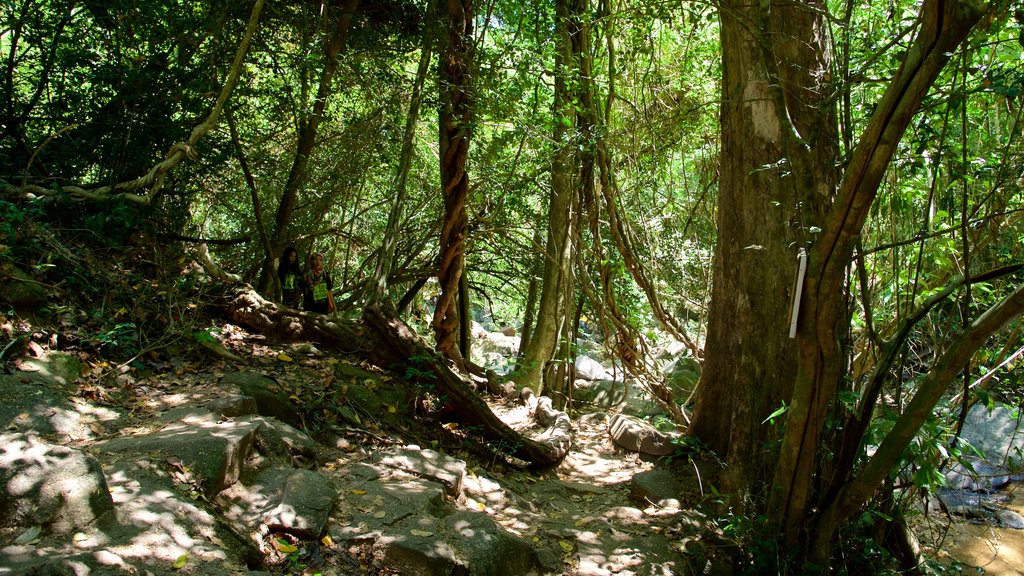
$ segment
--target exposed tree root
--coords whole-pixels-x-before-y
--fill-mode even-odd
[[[503,452],[537,467],[556,465],[566,456],[571,446],[571,423],[566,413],[552,409],[550,399],[542,398],[536,409],[538,420],[549,428],[537,439],[529,438],[514,430],[497,417],[463,377],[451,369],[448,362],[431,349],[400,319],[375,307],[367,307],[361,320],[335,320],[319,314],[297,311],[266,300],[248,285],[234,282],[205,257],[207,272],[227,284],[225,303],[226,313],[231,320],[268,336],[288,340],[314,340],[341,352],[361,355],[383,369],[403,373],[406,367],[413,366],[419,371],[432,374],[437,393],[446,397],[461,419],[464,427],[474,426],[479,428],[485,440]]]

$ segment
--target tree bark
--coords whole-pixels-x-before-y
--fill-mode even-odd
[[[819,441],[826,417],[845,371],[845,355],[838,341],[839,321],[844,318],[846,270],[850,263],[853,245],[865,222],[883,176],[901,138],[922,100],[953,53],[982,15],[981,7],[969,1],[947,0],[927,0],[920,9],[921,26],[913,45],[875,110],[851,157],[836,200],[808,256],[808,269],[797,336],[798,369],[784,437],[770,497],[771,523],[783,530],[786,542],[795,543],[808,515],[814,484],[814,473],[818,460]]]
[[[569,27],[571,0],[556,0],[556,23],[559,49],[556,55],[554,98],[554,125],[553,134],[554,148],[551,165],[551,191],[548,209],[548,224],[536,325],[525,349],[518,369],[521,385],[529,387],[539,395],[544,391],[543,375],[546,371],[546,366],[555,353],[562,321],[568,313],[569,303],[564,299],[566,281],[572,261],[575,215],[577,211],[572,182],[572,160],[573,134],[571,129],[575,124],[576,114],[570,87],[573,67],[573,53]]]
[[[815,228],[824,225],[824,212],[835,190],[838,137],[830,86],[824,84],[829,76],[826,8],[815,2],[803,4],[730,0],[721,5],[721,38],[723,54],[722,161],[712,293],[704,366],[696,395],[696,403],[689,433],[708,443],[728,465],[721,490],[736,495],[758,490],[772,478],[775,460],[773,444],[782,433],[768,417],[789,401],[796,371],[795,347],[788,336],[794,284],[800,250],[812,241]]]
[[[445,212],[440,235],[440,261],[438,269],[438,278],[441,290],[435,309],[432,325],[438,351],[464,369],[465,363],[458,346],[459,321],[458,294],[465,261],[465,245],[468,221],[466,207],[469,191],[469,178],[466,170],[471,134],[472,103],[470,82],[472,59],[473,8],[471,0],[446,0],[446,40],[440,52],[441,109],[439,121],[440,137],[440,169],[443,199]]]

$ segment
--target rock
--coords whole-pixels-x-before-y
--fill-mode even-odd
[[[957,463],[945,472],[946,487],[951,490],[988,491],[998,490],[1010,484],[1011,480],[1010,470],[1001,466],[994,466],[976,457],[966,457],[963,463]]]
[[[670,363],[664,370],[666,386],[671,390],[677,402],[683,402],[694,390],[700,377],[701,370],[700,366],[696,360],[689,356],[681,356]]]
[[[606,380],[612,379],[611,376],[600,363],[588,356],[582,355],[576,357],[575,363],[576,373],[578,378],[591,381]]]
[[[221,380],[221,384],[228,387],[237,387],[242,394],[253,398],[255,402],[260,415],[273,417],[284,422],[296,427],[302,427],[303,423],[299,410],[291,401],[288,394],[274,380],[259,374],[248,372],[236,372],[225,375]]]
[[[306,468],[316,468],[316,443],[304,432],[274,418],[258,418],[253,420],[262,424],[257,431],[256,443],[262,453],[271,456],[278,456],[296,466]]]
[[[5,301],[13,307],[30,310],[38,308],[46,304],[49,300],[45,288],[37,281],[29,275],[18,268],[10,267],[5,267],[4,271],[10,276],[4,279],[0,285],[0,301]]]
[[[996,519],[1000,527],[1020,530],[1024,530],[1024,516],[1014,511],[1006,509],[996,511]]]
[[[515,327],[511,326],[506,326],[501,329],[500,333],[507,337],[513,337],[517,335],[517,331]]]
[[[680,508],[680,499],[684,491],[684,486],[671,471],[659,467],[651,470],[635,474],[631,480],[630,499],[643,504],[653,504],[667,508]]]
[[[249,396],[236,394],[208,400],[205,404],[180,406],[170,409],[161,416],[160,420],[167,423],[179,421],[188,423],[209,422],[217,422],[224,418],[235,418],[256,415],[258,411],[255,400]]]
[[[1015,472],[1024,468],[1024,433],[1019,432],[1020,421],[1014,416],[1014,411],[1003,406],[996,406],[991,412],[984,404],[975,404],[967,415],[962,433],[962,437],[985,455],[985,460],[990,464],[1007,467]]]
[[[373,556],[378,566],[384,566],[401,574],[407,574],[419,576],[447,576],[453,574],[470,574],[468,570],[462,563],[450,543],[437,537],[435,524],[426,523],[410,528],[399,534],[380,536],[373,545]]]
[[[606,380],[591,382],[586,380],[578,379],[575,384],[573,399],[573,405],[577,408],[581,407],[605,409],[616,409],[625,414],[640,417],[647,417],[664,414],[664,410],[653,398],[649,393],[639,387],[630,379],[624,381]]]
[[[308,470],[295,470],[287,477],[278,505],[263,515],[263,522],[271,531],[285,531],[306,539],[318,539],[324,531],[330,513],[338,493],[334,486],[327,478],[316,472]]]
[[[76,356],[62,352],[50,350],[41,357],[37,358],[27,358],[22,362],[22,366],[36,371],[49,382],[60,384],[59,388],[66,390],[71,390],[75,382],[80,378],[83,365],[82,361]]]
[[[94,523],[113,511],[114,504],[99,462],[91,455],[71,448],[49,444],[32,435],[20,434],[2,434],[0,438],[0,526],[43,526],[53,533],[70,534]]]
[[[339,496],[332,514],[329,528],[332,539],[337,542],[365,541],[369,538],[404,535],[411,529],[436,533],[438,519],[453,512],[453,506],[445,496],[442,486],[435,482],[406,476],[398,477],[385,475],[372,480],[359,476],[339,490]]]
[[[154,453],[179,459],[182,469],[187,467],[190,479],[201,485],[204,494],[209,498],[237,481],[261,423],[228,421],[219,423],[198,423],[190,425],[172,425],[158,432],[146,435],[117,438],[96,443],[96,450],[107,453],[131,453],[140,454]]]
[[[35,433],[45,436],[55,436],[57,440],[64,441],[75,440],[91,436],[92,432],[82,422],[82,415],[73,408],[65,394],[40,385],[26,384],[20,380],[8,376],[0,375],[0,429]]]
[[[647,422],[631,416],[618,414],[611,418],[609,425],[609,432],[612,439],[615,444],[628,450],[655,456],[663,456],[671,454],[675,451],[676,446],[673,442],[674,436],[660,432]]]
[[[449,537],[463,566],[467,568],[467,573],[498,576],[519,576],[529,573],[532,566],[533,550],[529,543],[505,530],[485,514],[471,511],[459,511],[444,519],[445,536]]]
[[[417,446],[410,445],[393,454],[382,454],[379,459],[380,464],[400,470],[441,483],[445,488],[445,492],[450,496],[456,498],[461,494],[463,482],[466,472],[466,462],[429,449],[421,449]]]

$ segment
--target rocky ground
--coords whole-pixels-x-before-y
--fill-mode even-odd
[[[413,390],[370,366],[324,354],[309,346],[276,346],[228,325],[217,336],[238,362],[211,356],[185,360],[152,356],[120,365],[89,361],[34,343],[0,375],[0,478],[6,488],[0,496],[0,574],[489,574],[701,574],[725,570],[732,551],[727,540],[696,504],[712,498],[706,488],[716,463],[657,457],[639,451],[672,453],[674,445],[643,421],[594,412],[576,415],[573,452],[554,470],[528,470],[506,460],[500,446],[488,446],[452,421],[439,430],[425,416],[444,402],[423,389]],[[541,436],[527,406],[511,400],[491,399],[493,409],[511,426]]]
[[[683,449],[642,419],[622,416],[621,405],[574,410],[574,448],[555,469],[529,470],[504,457],[505,447],[490,445],[446,415],[443,398],[433,397],[428,383],[403,380],[353,359],[335,357],[308,345],[273,344],[228,324],[215,331],[219,353],[148,356],[119,364],[50,349],[53,342],[38,333],[19,355],[7,355],[0,385],[0,575],[243,574],[559,574],[582,575],[727,574],[741,572],[747,553],[731,543],[737,525],[711,489],[719,463]],[[975,477],[949,475],[960,491],[943,491],[916,523],[925,554],[932,560],[982,567],[999,576],[1024,573],[1018,545],[1024,518],[1003,489],[1017,485],[1000,469],[980,468]],[[526,405],[509,399],[489,398],[493,410],[512,427],[538,437],[543,435]],[[616,383],[595,397],[615,396]]]

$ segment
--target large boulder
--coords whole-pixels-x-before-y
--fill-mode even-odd
[[[1014,411],[1004,406],[997,406],[990,411],[985,405],[977,404],[971,408],[966,418],[961,437],[983,453],[987,462],[991,464],[1008,468],[1012,471],[1024,470],[1024,429],[1021,429],[1021,420]]]
[[[0,434],[0,526],[44,526],[52,533],[69,534],[92,524],[113,511],[114,505],[100,464],[94,457],[78,450],[45,442],[32,434]]]
[[[29,275],[19,269],[12,267],[5,267],[3,277],[0,277],[0,301],[5,302],[16,308],[31,310],[39,308],[48,302],[48,297],[45,288],[37,281]]]

